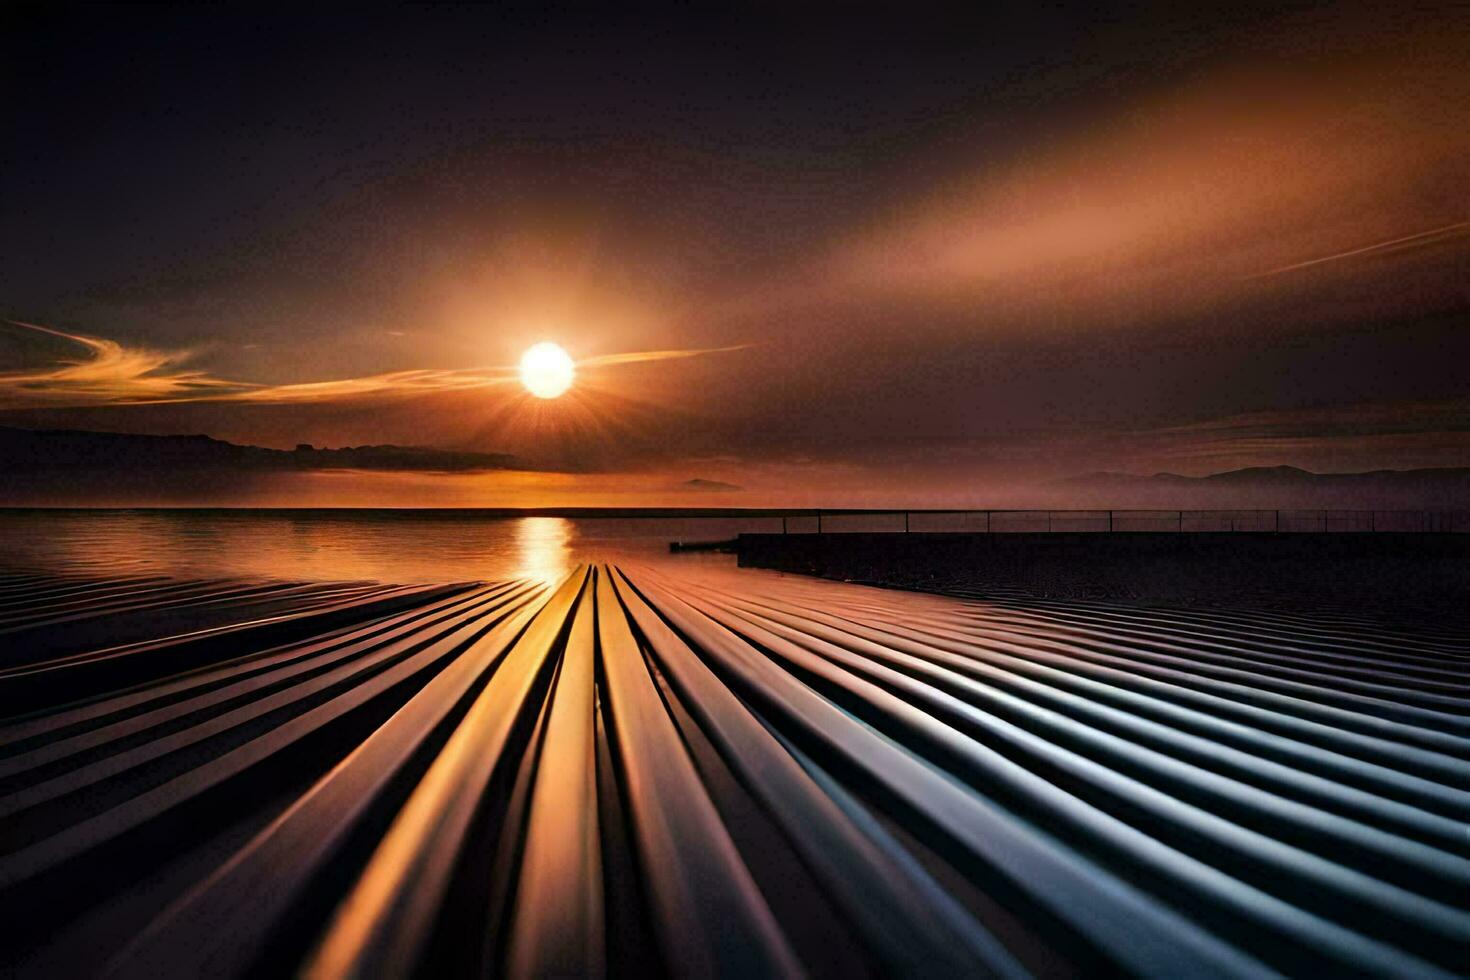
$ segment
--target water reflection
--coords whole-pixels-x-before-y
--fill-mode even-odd
[[[573,564],[570,547],[571,525],[566,519],[558,517],[528,517],[513,521],[515,542],[519,552],[518,561],[522,575],[551,583],[565,576]]]
[[[242,577],[305,580],[371,580],[403,583],[490,580],[514,577],[559,578],[580,561],[677,561],[683,563],[732,563],[730,555],[668,555],[668,542],[725,539],[745,530],[780,530],[779,519],[569,519],[556,517],[484,518],[472,514],[423,511],[106,511],[18,510],[0,512],[0,567],[24,571],[72,571],[105,574],[157,574],[178,577]]]

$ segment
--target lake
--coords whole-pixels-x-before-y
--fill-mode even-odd
[[[583,561],[646,561],[733,565],[732,555],[704,553],[669,555],[668,542],[729,539],[742,531],[780,531],[780,518],[643,518],[485,517],[429,511],[111,510],[42,510],[0,511],[0,567],[32,572],[90,572],[102,574],[159,574],[177,577],[263,577],[299,580],[374,580],[400,583],[490,580],[526,576],[556,578]]]

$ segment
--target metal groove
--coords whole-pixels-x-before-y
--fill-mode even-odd
[[[561,581],[422,587],[19,575],[0,583],[0,841],[0,892],[15,926],[0,947],[0,970],[18,976],[302,973],[324,978],[459,969],[528,976],[622,973],[988,975],[1120,972],[1151,976],[1358,973],[1397,976],[1456,975],[1470,959],[1470,641],[1452,634],[1364,630],[1341,616],[1169,611],[1105,604],[934,596],[732,570],[592,566]]]

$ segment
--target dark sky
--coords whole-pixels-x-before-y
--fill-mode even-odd
[[[1470,15],[1460,10],[1225,6],[790,7],[776,4],[725,12],[422,8],[307,16],[278,11],[6,7],[0,81],[0,317],[0,336],[0,423],[209,434],[258,444],[404,442],[518,452],[536,467],[617,473],[667,471],[818,490],[874,479],[920,496],[960,485],[1108,470],[1207,472],[1241,465],[1290,463],[1325,470],[1470,463]],[[561,342],[582,365],[572,395],[537,404],[504,377],[525,348],[540,339]]]

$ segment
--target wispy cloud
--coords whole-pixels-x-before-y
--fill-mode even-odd
[[[64,358],[36,368],[0,372],[0,408],[236,402],[259,404],[299,404],[324,403],[371,397],[397,397],[481,389],[514,382],[519,374],[514,366],[495,366],[460,369],[411,369],[353,378],[273,385],[217,378],[203,371],[180,368],[193,354],[186,350],[167,351],[126,347],[115,341],[12,320],[10,325],[72,342],[86,352],[79,358]],[[665,361],[740,350],[751,345],[718,348],[632,352],[597,356],[578,362],[578,368],[599,368],[654,361]]]
[[[275,404],[329,402],[371,396],[400,396],[480,389],[515,381],[515,371],[511,368],[483,368],[460,370],[405,370],[355,378],[259,387],[251,390],[215,396],[206,396],[176,400],[199,401],[231,401]]]
[[[189,351],[162,351],[146,348],[128,348],[113,340],[62,331],[41,325],[11,320],[11,325],[71,342],[86,352],[81,358],[63,358],[42,367],[0,372],[0,405],[11,407],[49,404],[141,403],[196,399],[224,393],[241,393],[259,386],[214,378],[203,372],[179,369],[190,356]]]
[[[754,322],[768,316],[840,318],[847,333],[906,317],[918,338],[925,331],[961,337],[1085,329],[1131,330],[1219,316],[1228,306],[1291,302],[1320,284],[1290,273],[1311,269],[1346,278],[1368,257],[1400,259],[1399,275],[1432,265],[1429,252],[1470,241],[1470,216],[1457,209],[1465,156],[1460,117],[1470,87],[1437,38],[1419,38],[1409,64],[1391,51],[1326,72],[1310,65],[1287,68],[1222,67],[1154,96],[1117,104],[1116,110],[1013,151],[986,139],[970,165],[960,143],[950,167],[916,168],[911,186],[881,200],[806,260],[797,259],[725,298],[730,315]],[[1351,308],[1394,314],[1423,301],[1430,290],[1449,301],[1458,295],[1450,272],[1413,292],[1387,289]],[[1288,318],[1258,317],[1246,322],[1263,332],[1277,330]],[[1311,317],[1337,315],[1314,305]]]
[[[757,344],[743,344],[713,348],[660,350],[604,355],[577,361],[578,368],[591,368],[638,363],[684,359],[713,354],[734,352],[752,348]]]
[[[1307,436],[1460,429],[1470,428],[1470,399],[1448,399],[1432,401],[1364,403],[1317,407],[1249,412],[1182,425],[1151,430],[1160,434],[1224,434],[1256,437],[1279,436]]]
[[[1433,229],[1391,239],[1352,249],[1276,267],[1244,278],[1247,280],[1265,278],[1347,259],[1367,257],[1392,253],[1441,243],[1470,233],[1470,221],[1461,221]]]

